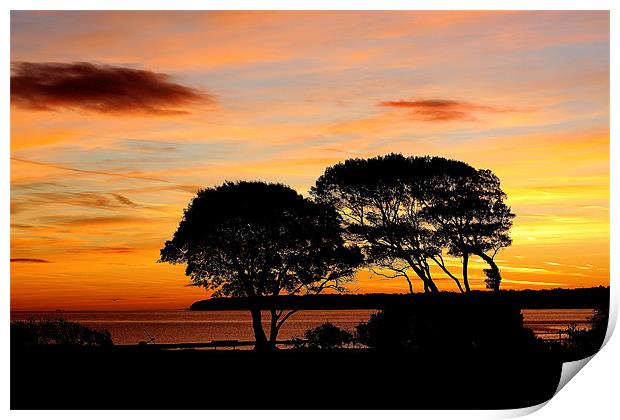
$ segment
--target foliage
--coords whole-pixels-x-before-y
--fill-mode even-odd
[[[186,273],[194,285],[215,291],[214,296],[246,297],[258,305],[262,298],[281,294],[318,293],[328,288],[344,292],[344,284],[351,279],[355,269],[363,261],[358,247],[345,245],[338,214],[330,204],[312,202],[285,185],[241,181],[227,182],[220,186],[201,190],[187,208],[177,230],[161,251],[160,263],[186,264]],[[290,315],[274,309],[271,313],[272,319],[271,341],[275,341],[278,329]],[[256,307],[251,309],[257,343],[264,341],[260,310]]]
[[[38,320],[30,319],[25,321],[12,321],[10,327],[11,341],[11,345],[16,346],[32,346],[53,345],[76,346],[110,346],[113,344],[109,331],[105,330],[95,330],[73,322],[67,321],[63,319],[43,320]]]
[[[474,305],[453,300],[448,302],[435,301],[424,304],[394,305],[372,315],[369,321],[360,323],[356,328],[358,341],[370,347],[380,349],[422,351],[459,354],[465,352],[480,351],[488,353],[503,352],[512,352],[535,347],[538,343],[532,331],[523,327],[522,316],[518,307],[501,302],[491,304],[478,302]]]
[[[449,164],[451,168],[432,178],[430,183],[425,187],[425,213],[428,219],[435,228],[435,234],[437,241],[446,245],[450,255],[468,258],[470,254],[477,255],[490,265],[485,271],[487,288],[498,291],[501,280],[499,269],[494,261],[495,255],[503,248],[510,246],[512,241],[508,234],[515,216],[505,203],[506,195],[501,188],[499,179],[490,170],[478,170],[460,165]]]
[[[573,323],[569,324],[568,328],[562,332],[567,335],[562,344],[568,348],[577,351],[584,357],[591,355],[598,351],[603,344],[607,329],[609,316],[607,307],[599,307],[590,319],[590,328],[586,329],[580,329]]]
[[[307,341],[304,345],[309,348],[328,349],[338,348],[350,343],[353,339],[352,335],[349,331],[340,328],[328,322],[326,322],[319,326],[308,330],[304,333],[304,337]]]
[[[340,212],[350,241],[360,244],[369,263],[377,269],[376,274],[388,277],[404,277],[413,291],[408,272],[412,271],[422,280],[425,291],[438,291],[432,278],[429,263],[435,263],[463,290],[460,280],[448,268],[443,259],[443,253],[464,258],[463,281],[468,292],[467,259],[471,253],[477,255],[490,265],[487,273],[487,287],[498,290],[501,278],[494,257],[500,249],[510,245],[511,241],[508,233],[514,216],[504,201],[506,197],[500,187],[499,179],[490,171],[476,169],[463,162],[437,157],[404,157],[398,153],[366,159],[351,159],[328,168],[311,190],[311,194],[318,202],[331,204]],[[395,275],[385,275],[386,269]]]

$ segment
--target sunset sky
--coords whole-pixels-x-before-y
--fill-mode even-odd
[[[157,263],[160,248],[176,229],[183,210],[198,188],[238,179],[282,181],[304,194],[328,166],[351,157],[369,157],[392,152],[414,155],[437,155],[463,160],[476,167],[490,169],[498,175],[516,217],[512,233],[514,244],[496,257],[504,277],[502,288],[582,287],[609,284],[609,13],[599,12],[11,12],[11,306],[13,310],[182,308],[207,295],[203,289],[188,287],[183,267]],[[407,292],[406,282],[373,277],[363,270],[349,289],[354,292]],[[484,288],[481,262],[473,262],[470,275],[473,288]],[[436,271],[436,282],[442,290],[454,290],[454,283]]]

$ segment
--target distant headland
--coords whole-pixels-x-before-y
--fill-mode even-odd
[[[600,286],[588,288],[564,289],[560,288],[537,290],[502,290],[492,294],[481,291],[474,291],[466,295],[454,292],[442,292],[434,294],[423,293],[407,294],[385,294],[379,293],[353,294],[293,295],[283,295],[264,299],[260,304],[265,309],[276,307],[277,309],[318,310],[379,309],[393,304],[418,302],[422,304],[432,302],[448,303],[452,301],[467,299],[478,301],[496,301],[505,300],[523,309],[546,308],[552,309],[595,308],[609,305],[609,287]],[[235,297],[228,298],[212,298],[198,301],[192,304],[189,309],[197,311],[247,310],[250,304],[247,298]]]

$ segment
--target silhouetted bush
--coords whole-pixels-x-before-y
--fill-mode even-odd
[[[326,322],[319,326],[308,330],[304,333],[304,337],[307,341],[303,343],[296,344],[296,347],[303,347],[325,349],[330,349],[337,348],[350,343],[353,339],[352,334],[348,331],[340,328],[328,322]]]
[[[30,319],[26,321],[12,321],[10,326],[11,342],[11,346],[28,346],[26,347],[49,345],[82,346],[109,346],[113,345],[110,332],[106,330],[95,330],[73,322],[62,319],[46,320],[38,320]]]
[[[535,349],[540,343],[531,330],[523,327],[523,318],[518,307],[505,302],[490,303],[470,302],[465,299],[454,299],[449,301],[427,302],[423,304],[394,305],[372,315],[368,322],[360,323],[356,328],[358,341],[372,348],[438,352],[478,351],[487,353],[500,352],[514,352]]]
[[[562,343],[563,346],[574,351],[581,357],[587,357],[597,352],[603,344],[607,329],[609,316],[607,307],[599,307],[590,319],[590,329],[578,329],[574,323],[569,325],[568,329],[563,331],[566,335],[566,339]]]

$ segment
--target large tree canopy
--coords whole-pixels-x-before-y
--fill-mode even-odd
[[[340,212],[350,239],[361,245],[370,264],[379,269],[376,273],[388,277],[401,276],[406,279],[412,292],[413,288],[409,274],[412,270],[422,281],[425,291],[438,291],[432,278],[430,264],[435,263],[453,280],[462,291],[468,291],[467,262],[470,254],[478,255],[491,266],[486,272],[488,287],[497,289],[501,278],[493,258],[499,249],[510,244],[508,233],[514,216],[504,202],[505,195],[501,190],[498,179],[490,171],[478,170],[462,162],[438,157],[404,157],[398,153],[366,159],[351,159],[328,168],[310,191],[318,202],[332,204]],[[450,271],[443,257],[444,253],[462,258],[464,290],[459,278]],[[385,268],[395,275],[385,274]]]
[[[312,202],[285,185],[259,182],[227,182],[220,186],[201,190],[187,208],[177,230],[161,251],[160,261],[175,264],[186,264],[186,275],[191,278],[192,284],[213,290],[217,296],[247,297],[250,301],[257,349],[272,347],[283,322],[292,314],[271,309],[270,346],[261,323],[261,298],[280,294],[317,293],[326,288],[342,289],[344,282],[351,278],[355,268],[363,261],[358,248],[346,246],[342,237],[340,217],[330,204]]]

